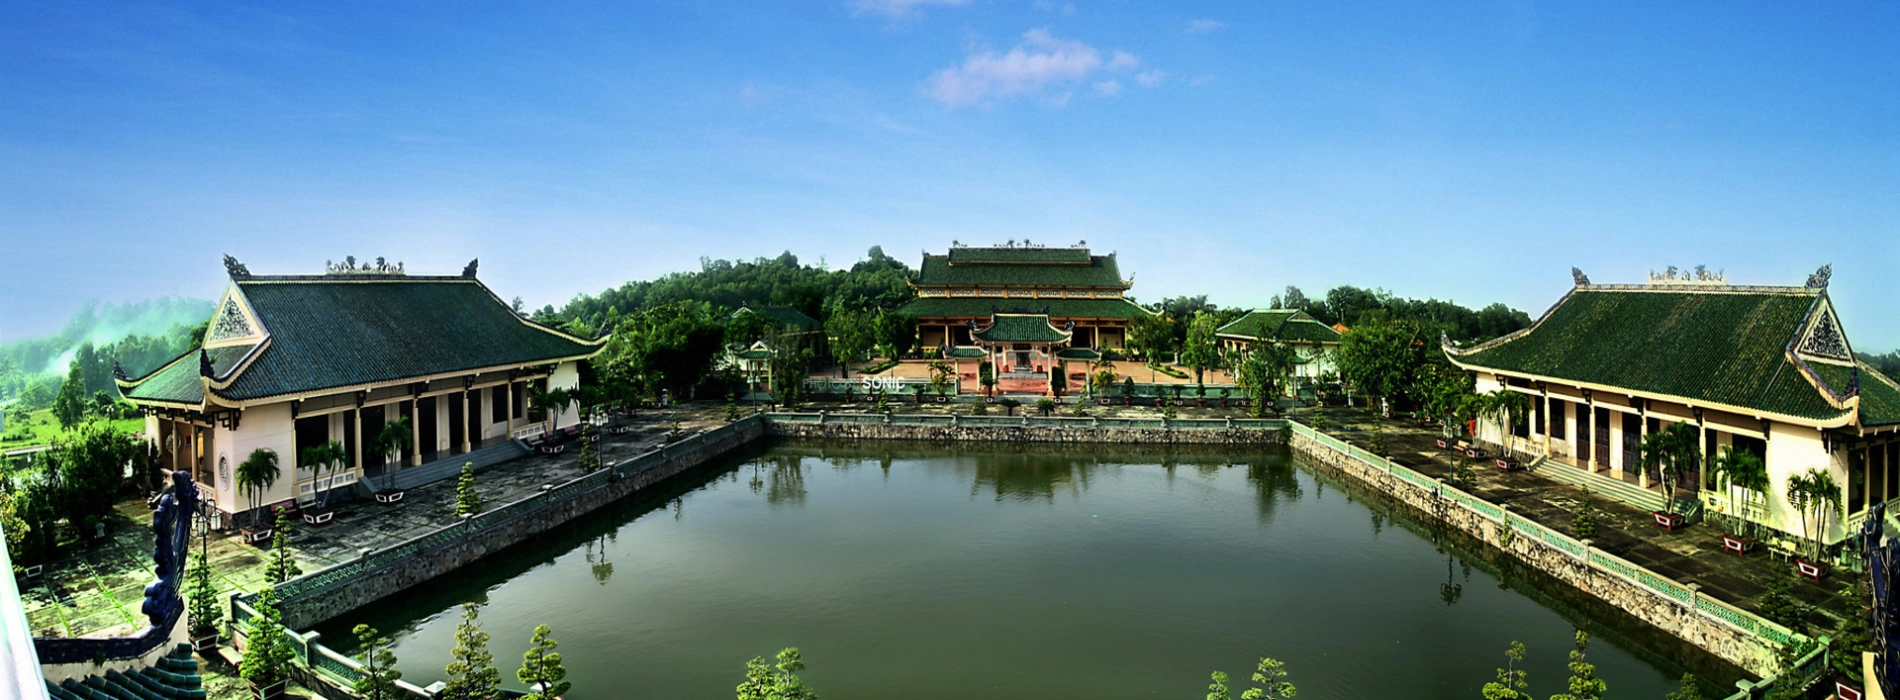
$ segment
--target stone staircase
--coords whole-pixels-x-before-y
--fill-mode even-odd
[[[48,695],[55,700],[156,700],[165,699],[198,700],[207,698],[190,645],[180,645],[169,655],[159,658],[156,666],[125,673],[110,669],[102,675],[88,676],[83,681],[68,679],[57,685],[47,681]]]
[[[410,489],[440,480],[458,476],[465,463],[473,463],[474,471],[481,471],[491,466],[532,454],[532,450],[517,440],[504,440],[495,444],[460,455],[444,457],[419,466],[403,468],[395,473],[391,484],[387,484],[384,476],[367,476],[358,483],[362,495],[366,497],[372,492],[391,486],[396,489]]]
[[[1657,491],[1646,489],[1611,476],[1591,472],[1540,456],[1526,467],[1533,473],[1580,488],[1588,487],[1597,496],[1608,498],[1645,511],[1664,510],[1667,504],[1665,496]]]

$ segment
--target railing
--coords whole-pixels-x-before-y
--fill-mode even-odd
[[[1086,417],[1021,415],[983,416],[931,414],[832,413],[773,412],[764,415],[771,421],[789,423],[905,425],[980,427],[1049,427],[1072,428],[1194,430],[1279,430],[1287,425],[1288,421],[1277,419],[1176,419],[1154,418]]]
[[[0,533],[0,696],[30,700],[43,700],[48,697],[48,691],[41,672],[39,660],[6,546],[4,533]]]
[[[1703,617],[1720,622],[1778,647],[1808,641],[1804,635],[1723,602],[1700,594],[1697,589],[1680,583],[1616,556],[1590,547],[1583,542],[1531,520],[1511,514],[1508,509],[1464,492],[1439,480],[1402,466],[1302,424],[1291,423],[1293,432],[1421,489],[1434,492],[1443,500],[1465,508],[1522,536],[1526,536],[1572,556],[1591,568],[1609,573],[1630,584],[1678,602]]]

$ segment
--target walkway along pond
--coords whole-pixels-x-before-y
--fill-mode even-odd
[[[547,492],[535,503],[519,503],[478,516],[477,520],[280,586],[300,628],[327,619],[504,549],[753,440],[770,431],[813,434],[813,427],[847,431],[854,437],[877,437],[885,416],[818,417],[772,415],[768,422],[754,416],[670,448],[667,455],[647,455]],[[989,443],[1001,438],[1028,441],[1085,442],[1074,434],[1104,429],[1196,436],[1167,442],[1272,443],[1283,435],[1276,420],[1241,427],[1231,424],[1183,427],[1184,421],[1147,421],[1158,425],[1118,426],[1114,419],[1032,418],[991,417],[983,426],[898,426],[913,438],[945,433],[968,434],[972,440],[982,432],[990,432]],[[1722,619],[1731,629],[1709,629],[1697,620],[1729,608],[1685,590],[1687,603],[1700,612],[1672,617],[1656,606],[1623,609],[1680,637],[1684,629],[1700,636],[1687,640],[1743,666],[1764,671],[1759,655],[1766,645],[1733,632],[1754,621],[1754,640],[1776,633],[1776,629],[1738,610],[1734,621]],[[313,660],[322,680],[342,681],[354,676],[353,664],[336,653],[306,641],[297,645],[302,656]],[[1344,453],[1322,443],[1328,439],[1298,425],[1288,429],[1316,461],[1327,451],[1349,456],[1367,469],[1372,465],[1346,447]],[[1632,595],[1622,588],[1602,585],[1558,567],[1550,576],[1566,583],[1585,581],[1593,595]],[[1491,546],[1498,545],[1498,533],[1467,517],[1459,528]],[[1405,489],[1387,489],[1396,499],[1425,513],[1446,517],[1445,509],[1407,496]],[[1511,544],[1513,553],[1540,568],[1562,563],[1525,556],[1528,537],[1516,536]],[[1652,594],[1671,582],[1643,582],[1640,572],[1631,572],[1639,590]],[[1369,473],[1331,462],[1329,466],[1365,480]],[[1513,532],[1529,532],[1536,524],[1513,521]],[[1453,503],[1482,517],[1483,513],[1472,508],[1490,504]],[[246,617],[249,611],[240,598],[235,616]],[[1699,671],[1709,675],[1708,663],[1689,663]],[[1593,555],[1587,562],[1598,567],[1608,560]],[[337,595],[338,590],[357,589],[375,592]],[[1618,606],[1639,599],[1609,599]],[[1365,482],[1376,487],[1381,481],[1374,477]],[[1146,442],[1161,442],[1148,434]],[[957,422],[979,422],[966,417]],[[941,423],[947,417],[929,417]],[[1457,516],[1447,520],[1459,526]]]

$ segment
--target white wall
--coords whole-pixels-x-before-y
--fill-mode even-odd
[[[238,430],[233,431],[220,427],[216,429],[213,448],[217,455],[213,460],[215,466],[220,458],[228,460],[230,473],[228,477],[223,467],[219,466],[217,490],[220,508],[228,512],[240,512],[254,505],[235,488],[236,468],[257,449],[269,449],[278,453],[280,476],[255,504],[261,506],[294,498],[296,483],[292,470],[296,460],[294,424],[288,402],[245,409],[241,417]]]

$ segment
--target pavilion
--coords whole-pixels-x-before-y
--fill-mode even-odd
[[[1291,348],[1294,352],[1294,377],[1311,380],[1338,370],[1333,354],[1340,345],[1342,333],[1338,328],[1326,325],[1300,309],[1255,309],[1216,330],[1216,336],[1223,349],[1244,354],[1257,342],[1265,342]]]
[[[1067,247],[1046,247],[1024,243],[979,247],[953,244],[944,255],[925,254],[920,270],[910,284],[919,297],[899,310],[917,319],[919,346],[946,348],[978,345],[973,325],[993,321],[996,315],[1040,315],[1048,318],[1048,325],[1069,334],[1064,342],[1077,347],[1122,347],[1126,342],[1128,320],[1153,314],[1123,296],[1133,283],[1121,278],[1115,255],[1095,255],[1083,244]]]
[[[146,414],[146,437],[157,445],[166,469],[187,471],[218,510],[228,515],[249,507],[313,499],[321,491],[351,485],[368,476],[446,460],[545,429],[525,411],[531,392],[578,387],[580,362],[599,353],[606,340],[580,338],[521,317],[477,279],[475,261],[456,276],[407,275],[399,265],[340,263],[321,275],[256,275],[227,255],[229,282],[201,345],[141,378],[118,377],[120,392]],[[255,504],[245,502],[232,477],[235,467],[259,448],[278,454],[281,475]],[[408,418],[413,446],[390,463],[364,445],[390,422]],[[339,472],[321,474],[299,461],[302,449],[331,441],[341,442],[348,457]],[[577,412],[556,410],[552,426],[557,429],[578,423]]]
[[[1900,386],[1856,358],[1826,293],[1831,270],[1825,266],[1802,286],[1733,286],[1719,273],[1653,274],[1647,284],[1598,285],[1573,269],[1573,288],[1529,328],[1467,348],[1443,341],[1450,362],[1475,374],[1477,391],[1512,390],[1530,397],[1531,414],[1510,427],[1495,420],[1480,427],[1480,438],[1544,457],[1551,468],[1597,471],[1652,489],[1660,476],[1641,468],[1641,438],[1678,422],[1694,426],[1706,457],[1726,448],[1753,453],[1764,460],[1771,483],[1765,494],[1737,493],[1712,482],[1706,470],[1683,479],[1709,510],[1735,515],[1785,533],[1802,533],[1801,519],[1786,497],[1788,479],[1814,468],[1826,471],[1840,486],[1844,517],[1835,517],[1821,538],[1832,544],[1852,534],[1872,506],[1900,496]]]

